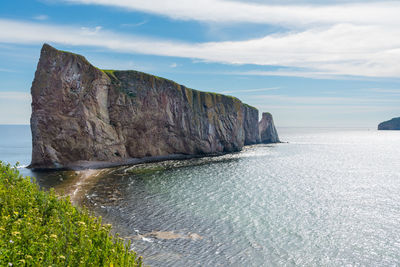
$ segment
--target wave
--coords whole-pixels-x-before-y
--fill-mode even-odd
[[[17,166],[17,169],[21,169],[26,168],[30,165],[21,165]]]

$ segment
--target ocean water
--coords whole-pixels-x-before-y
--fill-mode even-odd
[[[279,128],[280,139],[290,143],[248,146],[241,152],[220,157],[153,164],[133,168],[125,167],[115,168],[104,173],[87,187],[81,201],[108,222],[112,223],[121,235],[133,241],[133,249],[144,256],[145,263],[154,266],[396,266],[400,264],[400,132],[360,129]],[[25,138],[27,134],[5,136],[4,127],[0,134],[0,159],[18,160],[23,164],[28,163],[30,147],[16,138]],[[43,183],[53,176],[37,173]]]
[[[31,138],[30,125],[0,125],[0,161],[1,161],[15,165],[18,161],[21,166],[25,166],[29,165],[31,158],[31,145],[32,141]]]

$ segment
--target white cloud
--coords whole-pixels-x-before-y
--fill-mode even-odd
[[[398,99],[359,97],[330,97],[308,96],[272,95],[267,96],[262,95],[256,96],[245,96],[242,100],[256,107],[260,110],[271,112],[274,115],[276,126],[300,126],[332,127],[347,126],[345,127],[365,126],[369,125],[375,128],[377,124],[385,119],[393,117],[400,112],[400,108],[398,104]]]
[[[391,89],[375,88],[370,88],[362,90],[365,91],[377,93],[394,94],[400,94],[400,89]]]
[[[259,110],[265,110],[271,112],[274,117],[276,126],[281,127],[285,126],[294,127],[363,127],[368,126],[375,130],[378,124],[378,123],[393,117],[398,116],[400,109],[398,105],[345,105],[295,105],[291,104],[283,105],[276,105],[272,104],[256,105]]]
[[[34,19],[42,21],[47,20],[49,17],[46,15],[41,14],[43,15],[38,15],[33,17]]]
[[[369,77],[400,77],[400,28],[362,25],[342,24],[286,33],[271,35],[261,38],[242,41],[191,43],[172,41],[117,33],[105,30],[100,27],[94,29],[34,23],[0,19],[0,28],[6,29],[0,32],[0,42],[27,44],[48,42],[58,44],[93,46],[106,48],[114,51],[189,58],[210,62],[215,62],[233,64],[248,64],[282,66],[298,70],[294,71],[282,70],[266,72],[248,72],[247,75],[276,75],[309,77],[333,77],[339,75],[349,75]]]
[[[90,36],[91,35],[95,35],[99,33],[102,29],[102,27],[101,26],[97,26],[93,28],[83,27],[81,27],[82,35]]]
[[[149,22],[147,21],[149,20],[145,20],[137,23],[128,23],[122,24],[119,26],[124,27],[138,27],[143,25]]]
[[[380,104],[385,106],[389,104],[393,104],[397,107],[399,99],[382,98],[370,97],[331,97],[299,96],[277,95],[254,95],[252,96],[247,96],[246,99],[251,100],[252,103],[259,101],[264,102],[269,101],[272,103],[279,103],[301,105],[305,105],[309,106],[314,105],[338,105],[343,106],[352,105],[350,106],[359,105],[363,105],[367,106]]]
[[[31,95],[28,93],[20,92],[4,91],[0,91],[0,124],[29,124],[29,120],[31,111]]]
[[[255,89],[239,90],[224,91],[220,92],[223,94],[240,93],[244,93],[257,92],[262,92],[276,90],[280,89],[280,87],[272,87],[268,88],[263,88]]]
[[[16,100],[29,101],[31,100],[31,96],[29,93],[10,91],[6,91],[4,92],[0,92],[0,100]]]
[[[3,68],[0,68],[0,72],[17,72],[15,70]]]
[[[150,1],[146,0],[64,0],[64,2],[79,4],[112,6],[130,10],[138,11],[166,16],[174,19],[187,20],[193,20],[209,22],[248,22],[268,24],[277,24],[297,27],[316,24],[325,24],[348,23],[375,25],[400,25],[400,20],[399,13],[400,3],[395,1],[390,1],[361,3],[321,5],[302,4],[276,5],[256,3],[227,1],[221,0],[204,0],[198,1],[176,0],[154,0]]]
[[[400,73],[399,63],[400,57],[400,31],[398,25],[400,25],[400,3],[396,1],[373,1],[354,3],[341,3],[320,5],[314,3],[300,4],[280,4],[276,1],[271,2],[275,4],[267,4],[263,1],[250,2],[246,1],[206,0],[199,1],[175,0],[64,0],[64,2],[79,4],[111,6],[165,16],[175,19],[186,20],[194,20],[215,23],[238,23],[245,22],[278,25],[286,27],[290,32],[266,36],[262,38],[238,42],[226,42],[195,44],[179,44],[178,49],[182,48],[181,54],[169,49],[158,54],[197,58],[201,60],[235,64],[275,65],[289,67],[302,68],[306,70],[283,70],[267,72],[253,72],[248,75],[269,75],[292,76],[319,78],[330,78],[340,75],[344,76],[348,75],[376,77],[398,77]]]
[[[335,79],[339,78],[338,75],[326,72],[305,70],[283,70],[277,69],[279,70],[269,71],[261,71],[257,70],[240,72],[232,73],[233,74],[239,75],[270,76],[274,76],[293,77],[302,77],[316,79],[331,79],[335,78]]]

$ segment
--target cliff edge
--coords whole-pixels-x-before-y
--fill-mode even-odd
[[[42,48],[40,58],[32,85],[32,108],[31,125],[33,146],[31,167],[38,169],[70,168],[99,166],[103,167],[134,163],[139,159],[161,159],[200,155],[211,155],[239,151],[245,145],[255,144],[261,141],[278,142],[275,127],[268,126],[260,137],[257,109],[242,103],[238,98],[194,90],[166,79],[136,71],[123,71],[101,70],[91,65],[83,56],[58,50],[46,44]],[[268,139],[262,136],[275,136]]]
[[[383,122],[378,125],[378,130],[400,130],[400,117],[396,117],[398,118],[392,118],[391,120]]]

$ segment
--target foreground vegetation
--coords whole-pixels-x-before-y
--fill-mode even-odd
[[[110,235],[110,225],[101,225],[101,218],[92,217],[86,210],[81,210],[71,205],[68,197],[62,198],[56,195],[53,191],[47,192],[40,190],[36,184],[31,182],[31,177],[22,177],[16,168],[5,164],[0,161],[0,266],[138,266],[142,266],[141,257],[137,257],[135,253],[129,250],[130,244],[125,244],[122,239]]]

